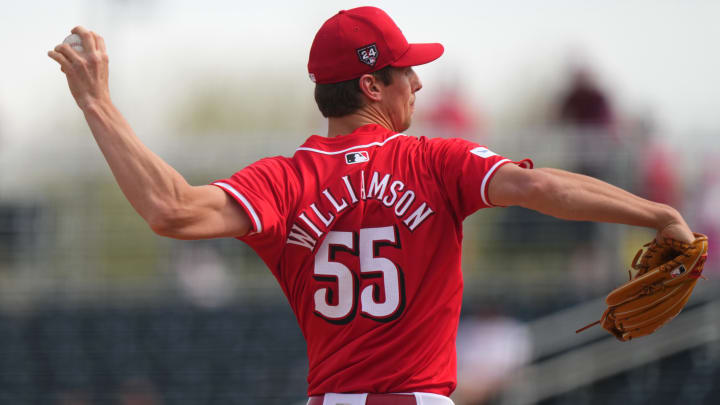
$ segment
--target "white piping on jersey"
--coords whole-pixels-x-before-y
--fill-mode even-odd
[[[399,136],[408,136],[401,133],[399,133],[392,136],[381,142],[373,142],[369,144],[363,145],[354,146],[340,151],[325,151],[317,149],[306,147],[300,147],[296,150],[301,152],[301,150],[319,153],[329,155],[340,154],[352,150],[352,149],[363,148],[374,146],[383,146],[387,142]]]
[[[487,183],[496,169],[501,165],[505,163],[511,161],[508,159],[502,159],[494,164],[488,172],[484,178],[481,184],[481,196],[484,203],[488,206],[493,206],[485,197],[486,193],[486,189]]]
[[[230,192],[236,196],[243,204],[249,212],[255,225],[257,233],[262,233],[262,225],[256,212],[253,207],[246,198],[235,189],[227,183],[221,182],[216,182],[212,183]]]

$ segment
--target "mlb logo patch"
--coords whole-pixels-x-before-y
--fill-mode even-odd
[[[672,270],[671,273],[670,272],[672,278],[678,277],[686,272],[686,268],[681,264],[680,266]]]
[[[369,66],[373,68],[377,61],[378,55],[378,51],[375,43],[356,50],[360,61],[365,64],[369,65]]]
[[[345,156],[346,163],[349,164],[361,163],[369,161],[369,156],[367,152],[365,151],[360,151],[358,152],[354,152],[346,153]]]
[[[488,149],[484,147],[477,147],[471,150],[470,149],[470,153],[474,154],[482,158],[487,158],[492,156],[496,156],[497,154]]]

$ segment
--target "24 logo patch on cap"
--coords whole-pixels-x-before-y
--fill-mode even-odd
[[[375,43],[356,50],[360,61],[372,67],[376,64],[377,60],[379,54]]]

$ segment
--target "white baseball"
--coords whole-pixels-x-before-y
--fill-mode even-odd
[[[80,36],[76,34],[72,34],[68,36],[63,40],[63,43],[69,44],[75,51],[80,52],[84,52],[84,48],[82,42],[82,40]]]

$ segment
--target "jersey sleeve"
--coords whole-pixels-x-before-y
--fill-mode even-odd
[[[284,240],[288,214],[295,198],[297,187],[297,181],[291,166],[281,157],[262,159],[234,174],[229,178],[212,182],[212,184],[224,190],[242,206],[252,223],[252,228],[248,235],[240,238],[257,250],[261,251],[274,246],[278,246],[277,240]]]
[[[442,139],[438,138],[428,140],[427,145],[428,161],[452,207],[459,219],[463,219],[477,210],[494,206],[488,197],[488,186],[497,169],[506,164],[516,164],[524,168],[530,169],[534,166],[532,160],[526,159],[519,161],[513,161],[496,153],[484,146],[462,139]]]

